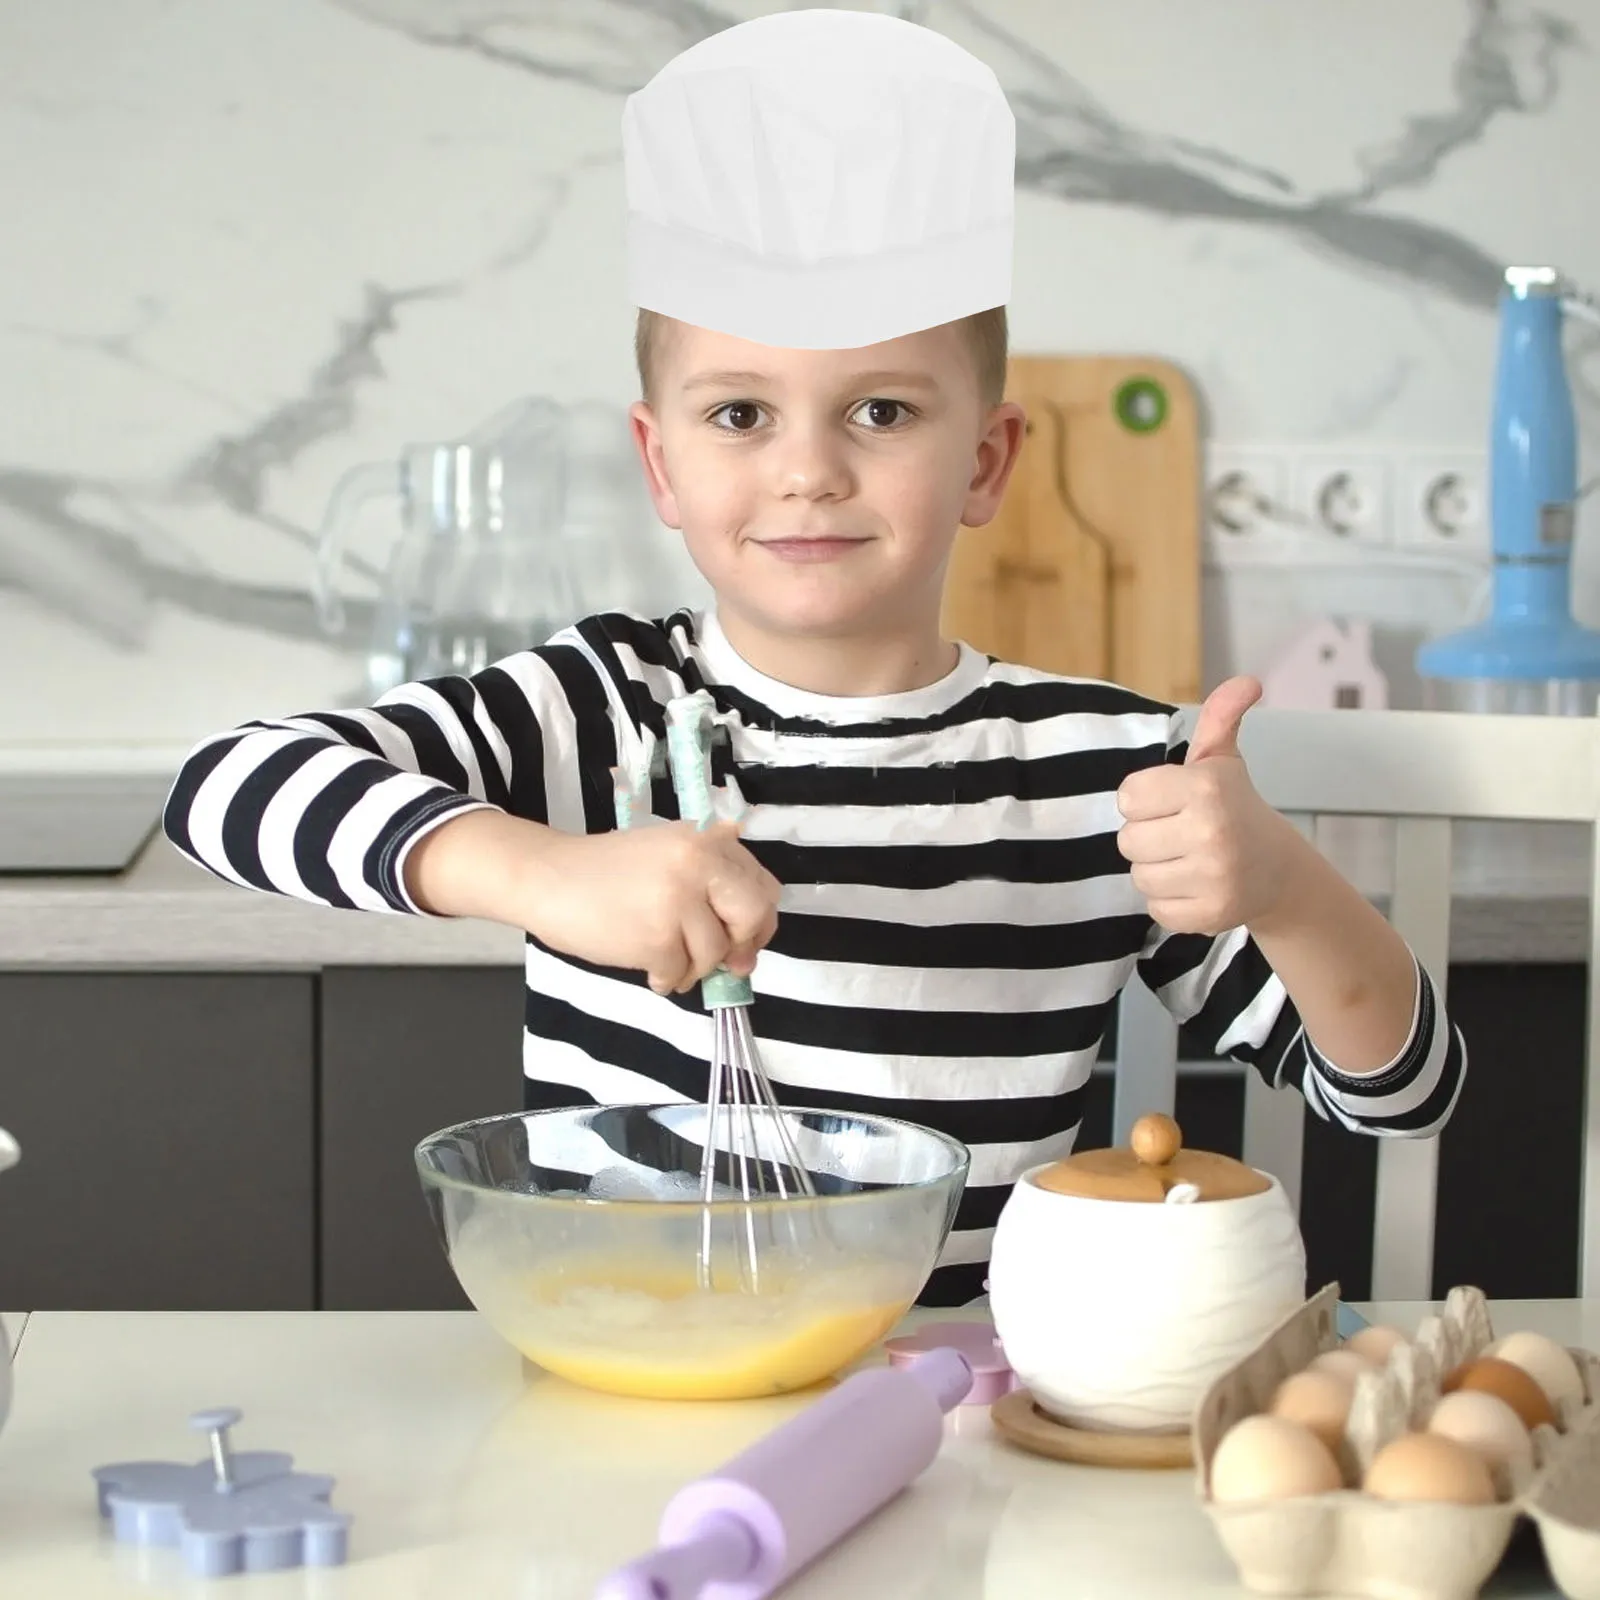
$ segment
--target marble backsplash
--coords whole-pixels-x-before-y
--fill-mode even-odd
[[[176,746],[241,717],[344,700],[360,677],[356,651],[323,638],[308,593],[313,535],[334,482],[354,463],[392,458],[405,441],[452,438],[526,392],[627,404],[634,396],[618,122],[623,97],[699,36],[776,7],[711,0],[72,0],[0,8],[0,145],[23,156],[0,167],[10,247],[0,255],[0,674],[0,744],[135,742]],[[1016,350],[1150,350],[1184,364],[1204,395],[1208,444],[1482,450],[1493,355],[1495,294],[1504,261],[1547,260],[1600,287],[1600,217],[1588,200],[1600,126],[1600,0],[1347,0],[1336,8],[1301,0],[911,0],[888,9],[946,32],[994,66],[1017,114],[1019,195],[1012,331]],[[1453,622],[1474,593],[1475,577],[1387,554],[1334,562],[1309,551],[1292,567],[1207,574],[1207,676],[1260,668],[1298,619],[1326,612],[1371,618],[1405,699],[1406,656],[1421,631]],[[655,573],[636,602],[666,606],[702,592],[668,531],[643,518]],[[1575,333],[1571,349],[1587,448],[1600,444],[1600,339]],[[359,529],[348,574],[358,624],[390,531],[377,513]],[[1580,523],[1580,573],[1590,601],[1588,528]]]

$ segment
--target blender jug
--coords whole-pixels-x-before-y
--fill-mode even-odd
[[[344,475],[334,489],[318,540],[313,589],[319,620],[330,636],[344,633],[347,618],[337,584],[349,529],[364,503],[382,495],[399,499],[402,526],[388,563],[367,650],[368,691],[375,697],[404,682],[479,671],[499,659],[544,641],[583,614],[576,551],[566,528],[568,412],[559,402],[536,396],[516,402],[459,442],[408,446],[397,462],[357,466]]]

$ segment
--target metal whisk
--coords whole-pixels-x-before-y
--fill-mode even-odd
[[[816,1196],[815,1187],[761,1061],[749,1020],[753,989],[749,981],[720,967],[702,981],[702,1000],[714,1021],[701,1174],[701,1225],[696,1278],[702,1288],[714,1288],[713,1242],[719,1154],[725,1155],[723,1181],[746,1205],[736,1222],[742,1239],[736,1257],[740,1288],[760,1293],[761,1271],[758,1223],[770,1233],[773,1219],[751,1203]],[[703,829],[718,819],[710,762],[713,739],[727,732],[708,692],[701,690],[673,700],[666,707],[667,739],[665,770],[669,769],[682,818]],[[615,808],[619,827],[631,826],[647,817],[650,778],[663,774],[662,753],[647,729],[639,768],[628,778],[619,773]]]

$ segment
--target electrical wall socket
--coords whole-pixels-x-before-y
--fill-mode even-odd
[[[1291,502],[1298,521],[1309,536],[1350,545],[1383,546],[1391,544],[1393,522],[1392,467],[1386,458],[1375,455],[1317,452],[1300,455],[1295,464]]]
[[[1487,465],[1485,457],[1465,452],[1416,452],[1404,461],[1396,531],[1401,544],[1413,549],[1455,553],[1465,557],[1484,555],[1490,548]]]
[[[1288,507],[1289,479],[1287,455],[1261,451],[1213,451],[1206,464],[1205,533],[1210,554],[1219,561],[1249,560],[1287,553],[1292,547],[1293,526],[1285,520]]]
[[[1401,447],[1391,452],[1372,449],[1364,440],[1310,444],[1258,442],[1208,450],[1204,479],[1205,560],[1209,566],[1359,566],[1436,564],[1478,566],[1490,551],[1487,455],[1456,446]]]

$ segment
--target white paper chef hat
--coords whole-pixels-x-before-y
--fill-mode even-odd
[[[992,69],[933,29],[879,14],[816,7],[778,13],[726,28],[679,54],[624,104],[623,142],[628,214],[628,287],[633,305],[778,348],[856,348],[1006,304],[1010,296],[1014,205],[1015,121]]]

